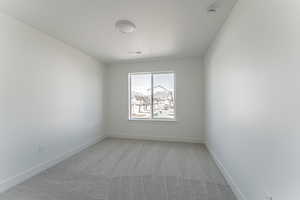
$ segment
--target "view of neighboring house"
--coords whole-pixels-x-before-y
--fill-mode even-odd
[[[175,114],[174,111],[175,104],[174,97],[174,91],[172,91],[160,85],[156,85],[158,86],[153,87],[153,118],[157,117],[158,118],[173,118]],[[147,93],[143,94],[144,93],[132,91],[131,98],[131,112],[133,117],[136,118],[148,118],[151,114],[151,89],[147,89]]]

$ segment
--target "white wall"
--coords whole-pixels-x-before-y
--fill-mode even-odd
[[[41,163],[52,160],[85,144],[94,141],[103,134],[102,113],[102,94],[103,90],[102,85],[103,68],[97,61],[70,47],[20,22],[1,14],[0,19],[0,136],[0,191],[5,189],[10,185],[24,178],[30,170],[39,169]]]
[[[185,60],[161,61],[129,64],[115,64],[108,67],[108,73],[107,77],[108,81],[107,112],[107,124],[106,133],[109,135],[115,135],[125,137],[129,137],[151,139],[160,139],[184,141],[193,141],[198,142],[203,140],[204,124],[203,120],[204,118],[204,103],[203,99],[204,89],[204,69],[202,59],[183,59]],[[176,112],[177,122],[161,122],[139,121],[128,121],[128,73],[131,72],[145,72],[158,71],[175,71],[176,75]]]
[[[272,195],[274,200],[298,200],[300,195],[300,125],[299,121],[300,111],[300,21],[300,1],[294,0],[270,0],[266,1],[258,0],[239,0],[232,13],[206,56],[207,78],[207,138],[209,146],[226,169],[247,200],[263,200],[266,195]]]

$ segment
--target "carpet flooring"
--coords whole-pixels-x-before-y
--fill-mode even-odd
[[[0,195],[0,200],[236,200],[231,190],[213,161],[204,145],[169,142],[161,142],[117,139],[106,139],[99,143],[66,160]]]

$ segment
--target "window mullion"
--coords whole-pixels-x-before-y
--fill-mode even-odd
[[[153,73],[151,73],[151,119],[153,119],[153,105],[154,107],[153,100]]]
[[[132,117],[132,107],[131,103],[132,105],[131,101],[132,97],[131,99],[131,74],[129,74],[129,76],[128,80],[129,86],[128,91],[129,89],[128,93],[129,91],[129,100],[128,98],[129,106],[129,118],[131,121]]]

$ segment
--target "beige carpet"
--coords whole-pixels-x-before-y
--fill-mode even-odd
[[[67,160],[0,195],[0,200],[236,200],[230,188],[210,157],[208,152],[203,145],[193,144],[142,141],[134,140],[107,139]]]

